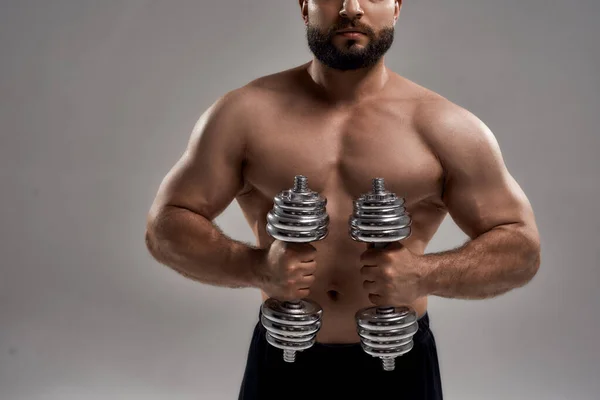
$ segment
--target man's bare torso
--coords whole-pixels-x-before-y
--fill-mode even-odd
[[[290,188],[296,175],[307,176],[309,188],[327,198],[327,211],[330,217],[329,232],[327,239],[312,244],[317,250],[317,273],[309,298],[323,306],[323,325],[317,337],[318,342],[337,343],[359,342],[354,315],[358,309],[372,305],[362,285],[360,255],[367,248],[366,244],[353,241],[348,234],[348,219],[352,212],[354,199],[371,190],[372,179],[379,176],[385,179],[387,189],[406,199],[407,209],[412,218],[412,235],[403,243],[415,253],[422,254],[447,213],[442,198],[444,170],[422,133],[415,128],[414,113],[424,102],[442,99],[437,95],[393,73],[382,91],[356,104],[335,105],[321,97],[317,87],[311,80],[305,65],[301,67],[262,78],[252,83],[254,116],[249,123],[245,163],[243,169],[244,189],[235,197],[257,239],[257,246],[265,248],[274,240],[266,232],[266,215],[273,206],[273,198],[282,190]],[[412,305],[421,316],[427,310],[427,298],[421,298]]]

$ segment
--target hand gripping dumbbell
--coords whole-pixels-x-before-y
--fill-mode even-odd
[[[411,235],[411,217],[404,207],[405,200],[386,190],[383,178],[374,178],[371,192],[362,195],[354,201],[353,214],[349,220],[349,231],[353,240],[368,243],[369,248],[384,248],[388,243],[403,240]],[[418,329],[418,320],[416,311],[412,307],[397,305],[362,308],[355,315],[357,329],[361,342],[361,346],[367,354],[381,359],[384,371],[393,371],[395,367],[395,358],[408,353],[413,347],[413,337]]]
[[[286,242],[306,243],[322,240],[328,235],[329,216],[326,211],[326,199],[308,188],[306,176],[298,175],[295,179],[293,188],[280,192],[274,199],[274,208],[268,213],[266,230],[271,237]],[[296,352],[308,349],[314,344],[317,333],[321,326],[322,309],[320,305],[310,299],[301,299],[289,301],[280,301],[269,297],[261,306],[261,322],[267,331],[266,336],[268,343],[275,347],[283,350],[284,362],[295,362]]]

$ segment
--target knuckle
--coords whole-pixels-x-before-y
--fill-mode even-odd
[[[297,272],[298,268],[297,264],[289,263],[286,265],[286,272],[289,274],[293,274]]]
[[[382,275],[386,280],[390,280],[393,279],[394,275],[394,272],[392,268],[388,267],[382,269]]]

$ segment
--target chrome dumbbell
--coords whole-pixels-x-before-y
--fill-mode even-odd
[[[411,235],[411,217],[404,207],[405,200],[386,190],[383,178],[374,178],[372,191],[362,195],[354,201],[353,214],[349,220],[349,233],[353,240],[368,243],[370,248],[383,248],[389,243],[405,239]],[[368,354],[382,360],[384,370],[391,371],[395,369],[395,358],[405,354],[413,348],[413,337],[418,329],[418,320],[416,311],[410,306],[384,306],[363,308],[355,314],[358,332],[363,350]]]
[[[309,189],[306,176],[298,175],[295,179],[293,188],[280,192],[274,199],[274,206],[267,216],[267,233],[275,239],[287,242],[305,243],[323,240],[328,234],[329,217],[326,211],[327,200],[317,193]],[[290,301],[280,301],[269,297],[261,306],[261,322],[267,332],[266,336],[269,344],[283,350],[284,362],[295,362],[296,352],[308,349],[314,344],[317,333],[321,326],[322,309],[320,305],[308,299],[301,299]]]

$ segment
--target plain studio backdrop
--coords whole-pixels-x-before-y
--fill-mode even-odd
[[[258,290],[210,287],[186,279],[151,259],[144,243],[145,217],[161,180],[183,152],[196,119],[217,97],[254,79],[310,60],[297,0],[166,1],[150,0],[1,0],[0,5],[0,232],[0,396],[1,400],[190,399],[236,399],[249,343],[261,300]],[[533,204],[542,239],[541,271],[529,285],[492,300],[472,301],[430,298],[431,326],[437,337],[445,396],[449,400],[560,399],[597,399],[600,392],[599,256],[598,235],[600,228],[597,201],[600,194],[598,117],[600,109],[599,1],[593,0],[550,1],[536,0],[457,0],[453,1],[405,1],[392,47],[386,58],[388,65],[402,75],[449,98],[479,116],[495,133],[509,168]],[[215,222],[232,238],[254,244],[254,238],[235,201]],[[463,243],[467,237],[447,217],[427,252],[449,249]]]

